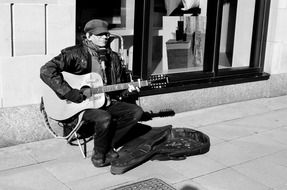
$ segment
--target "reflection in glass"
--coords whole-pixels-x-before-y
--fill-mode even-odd
[[[251,46],[254,15],[255,0],[225,0],[223,5],[222,22],[221,33],[220,46],[219,69],[225,68],[236,67],[244,67],[249,66]]]
[[[153,39],[152,63],[149,63],[148,68],[148,73],[151,74],[173,73],[193,71],[203,71],[204,44],[205,40],[206,16],[206,4],[207,0],[193,0],[189,1],[177,0],[156,0],[154,4],[153,21],[154,30]]]

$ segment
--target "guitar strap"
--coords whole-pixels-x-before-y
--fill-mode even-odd
[[[105,68],[105,62],[100,60],[98,56],[97,54],[93,53],[91,49],[89,47],[89,51],[91,55],[92,59],[92,63],[91,63],[92,65],[91,72],[94,72],[100,74],[101,78],[102,77],[104,85],[105,84],[107,84],[107,79],[105,70],[106,66]],[[109,96],[106,94],[105,93],[106,99],[105,106],[106,106],[110,105],[111,101]],[[100,64],[99,60],[100,61],[102,62]]]
[[[99,73],[101,76],[103,80],[104,84],[108,83],[107,82],[107,79],[105,71],[105,64],[103,60],[100,64],[99,60],[100,61],[97,55],[96,55],[89,49],[92,59],[91,61],[92,61],[91,65],[92,64],[91,72]]]

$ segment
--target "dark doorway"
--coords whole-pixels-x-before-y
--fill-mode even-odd
[[[88,0],[76,0],[76,43],[78,43],[82,36],[84,27],[87,22],[92,19],[101,19],[106,21],[110,23],[110,27],[114,27],[120,24],[121,10],[121,1],[107,0],[102,1]]]

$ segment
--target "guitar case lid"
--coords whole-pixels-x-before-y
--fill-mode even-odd
[[[156,153],[153,148],[156,144],[159,144],[167,139],[171,131],[172,125],[167,125],[169,126],[158,127],[152,128],[146,133],[130,141],[124,145],[123,144],[122,148],[118,151],[119,157],[112,161],[111,164],[111,173],[114,174],[121,174],[147,161]]]
[[[174,128],[170,125],[162,127],[153,127],[150,131],[143,135],[125,144],[119,151],[119,157],[111,162],[111,174],[121,174],[149,160],[158,160],[162,161],[167,160],[180,160],[184,159],[188,156],[203,154],[209,151],[210,145],[210,141],[209,137],[205,134],[199,131],[193,129],[187,128]]]
[[[189,156],[197,155],[206,153],[209,151],[210,147],[210,141],[209,137],[205,134],[199,131],[193,129],[187,128],[173,128],[167,140],[158,145],[154,147],[156,154],[150,159],[153,160],[162,160],[160,161],[169,160],[180,160],[184,159]]]

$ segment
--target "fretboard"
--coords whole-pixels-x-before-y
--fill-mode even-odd
[[[95,88],[92,89],[92,93],[95,94],[97,94],[107,92],[117,91],[121,90],[128,89],[129,85],[133,85],[135,87],[141,87],[148,86],[148,81],[140,81],[138,82],[122,83],[111,85],[103,86]]]

